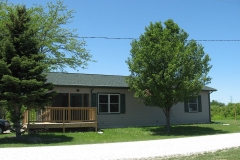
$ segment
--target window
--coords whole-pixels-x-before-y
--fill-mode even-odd
[[[196,99],[193,99],[189,100],[188,104],[189,112],[197,112],[198,110],[198,100]]]
[[[120,113],[120,95],[118,94],[99,94],[98,97],[98,112],[101,113]]]
[[[73,107],[89,107],[89,94],[70,94],[70,106]]]
[[[89,94],[70,94],[70,107],[89,107]],[[53,98],[52,108],[53,107],[69,107],[69,93],[58,93],[58,95]]]
[[[185,112],[202,112],[201,98],[200,94],[198,97],[194,99],[190,99],[190,100],[184,102],[185,104],[184,103],[185,108]]]

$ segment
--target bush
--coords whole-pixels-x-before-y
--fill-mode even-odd
[[[234,103],[230,103],[226,106],[212,105],[211,106],[211,115],[212,119],[216,120],[219,119],[235,119],[235,113],[236,115],[236,119],[239,119],[240,117],[240,103],[232,104]]]

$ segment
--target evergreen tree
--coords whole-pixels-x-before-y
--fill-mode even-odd
[[[43,107],[51,103],[51,97],[54,96],[55,92],[51,91],[53,88],[53,84],[47,83],[46,74],[44,74],[44,70],[48,67],[43,61],[45,57],[44,53],[39,53],[39,43],[36,35],[36,31],[32,30],[30,26],[31,24],[30,16],[25,7],[26,6],[17,6],[11,9],[6,18],[8,18],[5,25],[6,29],[4,35],[5,36],[0,37],[1,44],[0,49],[0,97],[3,102],[3,100],[7,101],[7,109],[11,114],[11,121],[13,122],[16,129],[16,136],[17,138],[21,136],[20,130],[21,110],[22,106],[26,106],[28,109],[33,108],[38,108]]]

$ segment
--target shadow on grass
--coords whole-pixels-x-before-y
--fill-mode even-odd
[[[30,144],[56,144],[60,143],[69,142],[73,140],[73,138],[65,135],[47,134],[38,134],[22,135],[22,137],[18,139],[15,136],[15,134],[4,134],[0,136],[0,144]]]
[[[229,133],[229,132],[218,129],[220,130],[217,130],[209,127],[197,126],[186,126],[183,125],[179,126],[172,126],[170,132],[166,132],[165,127],[161,126],[162,127],[156,127],[148,128],[150,127],[143,128],[143,130],[152,132],[153,137],[154,135],[159,136],[159,135],[164,136],[194,136],[209,135],[220,134]]]
[[[224,124],[224,122],[216,121],[212,121],[211,124]]]

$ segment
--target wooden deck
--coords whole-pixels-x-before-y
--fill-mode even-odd
[[[52,128],[62,128],[64,133],[65,132],[65,128],[74,128],[87,127],[91,127],[95,128],[95,131],[97,131],[97,112],[96,107],[47,107],[43,110],[36,111],[30,110],[28,110],[24,112],[24,118],[22,122],[23,125],[27,126],[27,130],[41,128],[47,129]]]

